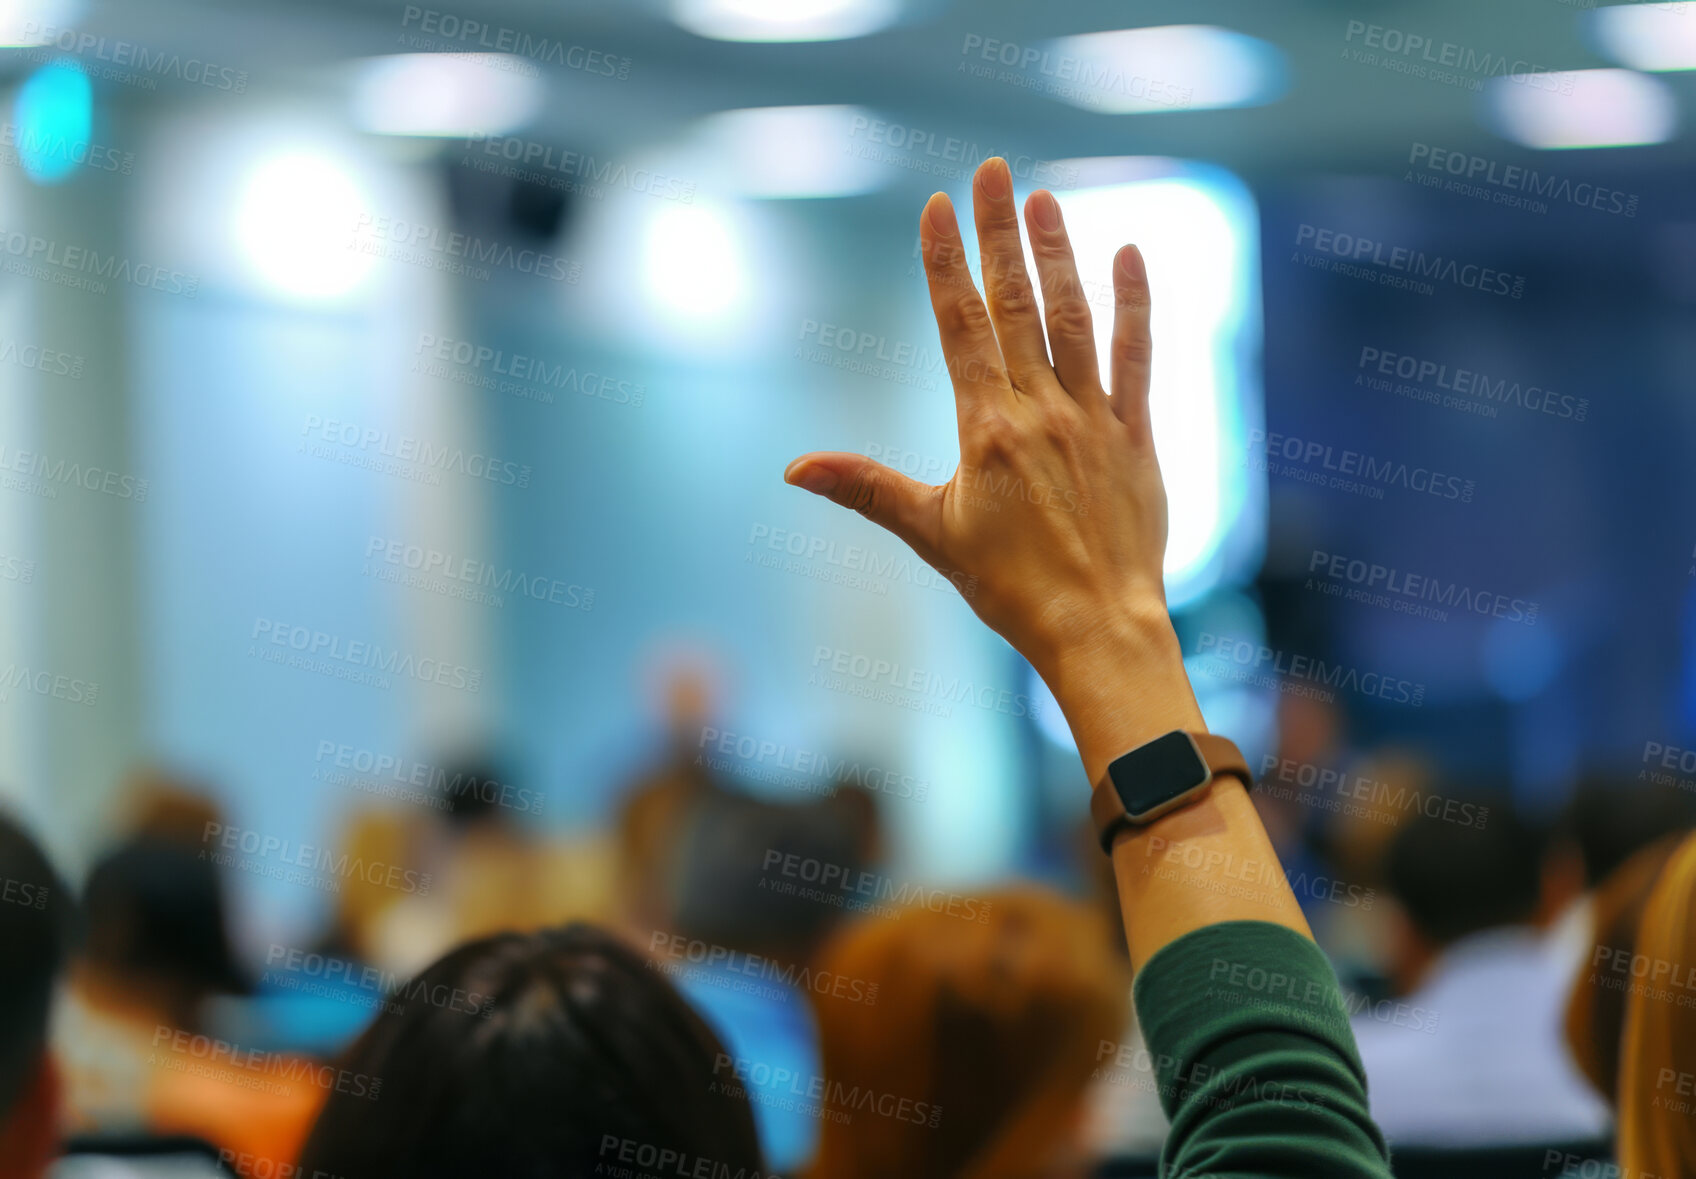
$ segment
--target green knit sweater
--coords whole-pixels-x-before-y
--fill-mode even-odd
[[[1391,1175],[1383,1136],[1369,1115],[1364,1075],[1334,972],[1316,944],[1286,927],[1257,921],[1219,923],[1187,934],[1159,950],[1137,975],[1134,991],[1137,1012],[1171,1128],[1162,1156],[1162,1175],[1187,1179],[1277,1179],[1382,1179]]]

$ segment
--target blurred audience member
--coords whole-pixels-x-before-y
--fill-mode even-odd
[[[1663,868],[1643,910],[1630,967],[1642,963],[1643,974],[1630,971],[1619,1085],[1618,1159],[1623,1175],[1686,1179],[1696,1176],[1696,1003],[1696,861],[1696,836],[1688,836],[1680,843]]]
[[[54,1044],[65,1071],[72,1132],[87,1136],[190,1135],[227,1149],[273,1159],[292,1158],[323,1092],[311,1084],[257,1084],[251,1070],[229,1066],[231,1053],[211,1054],[219,1041],[207,1022],[207,1001],[216,995],[245,993],[250,985],[233,959],[227,937],[225,896],[216,866],[188,846],[173,840],[143,835],[116,849],[97,863],[85,884],[86,937],[72,968],[70,988],[56,1020]]]
[[[1575,846],[1582,864],[1586,888],[1595,889],[1636,852],[1670,834],[1689,831],[1696,826],[1696,795],[1676,788],[1638,782],[1626,774],[1589,776],[1579,783],[1558,824],[1556,837]]]
[[[1595,889],[1636,853],[1667,835],[1696,828],[1696,796],[1672,787],[1642,783],[1624,772],[1611,775],[1591,774],[1580,781],[1557,821],[1551,841],[1550,873],[1571,885],[1574,901],[1558,918],[1556,933],[1570,949],[1575,980],[1596,938],[1590,900]]]
[[[593,835],[555,843],[539,835],[539,820],[545,813],[545,795],[514,777],[502,760],[484,755],[445,762],[437,784],[441,809],[367,814],[355,818],[342,844],[352,858],[406,867],[420,886],[397,891],[384,880],[358,886],[346,902],[359,908],[343,921],[357,932],[346,939],[346,953],[400,974],[412,975],[456,945],[503,930],[534,930],[581,918],[605,919],[611,908],[612,849],[607,841]]]
[[[1573,986],[1566,1011],[1565,1023],[1568,1044],[1581,1071],[1609,1104],[1617,1109],[1620,1059],[1629,991],[1648,974],[1647,966],[1636,954],[1638,927],[1652,891],[1662,871],[1683,839],[1674,833],[1638,851],[1611,873],[1595,891],[1593,907],[1594,933],[1592,948]]]
[[[676,846],[679,886],[674,923],[636,932],[657,962],[718,1031],[730,1053],[805,1077],[818,1073],[818,1050],[807,995],[835,984],[830,974],[809,968],[818,947],[844,915],[879,904],[899,890],[890,877],[869,870],[879,841],[875,796],[861,787],[840,782],[832,795],[803,802],[770,802],[712,785],[697,793]],[[803,1164],[815,1151],[819,1122],[811,1113],[777,1102],[756,1104],[754,1112],[768,1159],[780,1170]]]
[[[821,1142],[811,1179],[988,1179],[1089,1173],[1082,1142],[1088,1084],[1104,1043],[1111,1043],[1124,1024],[1129,980],[1096,913],[1043,890],[1023,888],[985,894],[969,914],[963,906],[905,908],[898,917],[862,919],[839,932],[822,952],[818,967],[837,978],[877,987],[875,1004],[849,994],[812,997],[820,1026],[823,1063]]]
[[[70,946],[71,905],[68,893],[42,852],[18,825],[0,811],[0,1179],[34,1179],[44,1173],[58,1149],[62,1095],[62,1079],[48,1048],[48,1027],[56,980]]]
[[[1610,1116],[1567,1056],[1560,1030],[1569,963],[1538,926],[1546,914],[1544,840],[1505,806],[1493,804],[1482,824],[1418,814],[1399,829],[1386,857],[1386,879],[1401,912],[1392,975],[1410,1018],[1378,1018],[1379,1006],[1357,1015],[1353,1028],[1367,1074],[1372,1113],[1392,1145],[1475,1147],[1517,1144],[1588,1143],[1606,1135]]]
[[[710,1029],[641,955],[597,928],[577,925],[530,934],[500,934],[460,947],[429,967],[379,1017],[340,1062],[340,1073],[380,1083],[380,1099],[339,1087],[324,1106],[300,1159],[300,1172],[354,1179],[457,1179],[482,1175],[542,1179],[655,1171],[662,1156],[681,1173],[758,1175],[764,1170],[748,1102],[722,1062],[729,1058]]]

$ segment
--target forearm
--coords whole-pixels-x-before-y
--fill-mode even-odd
[[[1133,969],[1138,969],[1163,946],[1192,931],[1221,921],[1258,920],[1285,926],[1305,936],[1312,936],[1246,790],[1233,779],[1223,778],[1198,800],[1143,827],[1126,829],[1114,843],[1113,863]],[[1090,783],[1098,782],[1116,757],[1173,729],[1201,730],[1205,725],[1184,669],[1177,639],[1163,615],[1156,619],[1124,618],[1094,629],[1087,638],[1067,644],[1040,668],[1069,721]]]

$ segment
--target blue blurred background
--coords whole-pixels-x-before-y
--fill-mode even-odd
[[[951,399],[917,261],[916,216],[934,189],[961,199],[982,156],[1006,154],[1018,189],[1058,193],[1090,280],[1126,240],[1149,257],[1157,308],[1156,420],[1173,502],[1170,596],[1209,720],[1259,758],[1278,747],[1279,689],[1235,680],[1208,650],[1222,637],[1416,686],[1412,699],[1341,690],[1329,706],[1355,745],[1415,747],[1444,773],[1503,784],[1535,812],[1558,807],[1579,775],[1696,739],[1691,478],[1696,221],[1691,134],[1696,8],[1688,4],[1231,2],[704,0],[477,4],[0,0],[0,81],[6,91],[0,198],[0,649],[0,784],[65,864],[84,865],[112,834],[127,773],[154,764],[212,783],[225,822],[292,845],[332,845],[370,794],[336,772],[492,749],[542,804],[516,817],[540,836],[566,841],[611,823],[623,786],[662,756],[678,675],[705,686],[693,745],[754,794],[792,800],[806,771],[767,772],[797,754],[860,759],[924,785],[923,798],[885,798],[891,872],[949,885],[1060,871],[1085,784],[1062,723],[1024,663],[891,537],[782,483],[785,463],[809,449],[861,450],[938,483],[957,459]],[[1441,619],[1333,596],[1314,579],[1335,555],[1514,601],[1511,618],[1453,608]],[[1464,498],[1387,485],[1372,495],[1314,484],[1266,450],[1280,436],[1459,478]],[[324,893],[252,872],[234,877],[249,953],[324,921]],[[978,705],[923,692],[895,707],[820,683],[863,659],[969,686]],[[376,684],[345,678],[374,646],[409,667]],[[1424,286],[1399,284],[1411,255],[1435,265]],[[273,662],[311,645],[316,669]]]

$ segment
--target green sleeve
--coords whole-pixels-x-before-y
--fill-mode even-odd
[[[1212,925],[1190,933],[1160,949],[1144,966],[1134,982],[1135,1004],[1171,1129],[1162,1155],[1162,1175],[1187,1178],[1239,1176],[1257,1179],[1382,1179],[1391,1175],[1383,1136],[1370,1117],[1364,1075],[1334,972],[1316,944],[1292,930],[1262,921],[1238,921]]]

